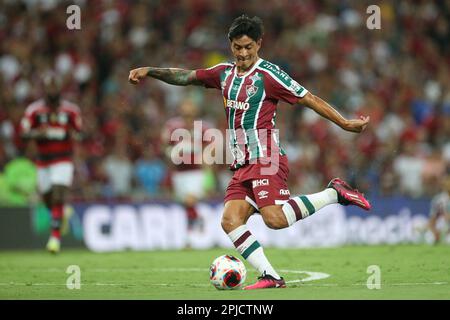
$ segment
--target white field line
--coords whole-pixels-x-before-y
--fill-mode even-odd
[[[308,282],[327,278],[331,276],[326,273],[297,270],[280,269],[280,272],[285,273],[304,274],[308,275],[306,278],[286,281],[286,283],[299,283],[303,286],[324,287],[339,287],[362,286],[366,286],[366,283],[357,283],[349,285],[341,285],[333,283],[306,283]],[[208,272],[208,269],[200,268],[108,268],[95,268],[91,269],[87,269],[86,272],[102,273],[119,272],[135,272],[139,271],[154,272]],[[142,285],[168,287],[175,287],[179,286],[175,284],[159,283],[153,283],[144,281],[140,281],[137,283],[82,283],[81,286],[140,286]],[[55,283],[8,282],[0,282],[0,286],[63,286],[67,284]],[[450,282],[412,282],[410,283],[382,283],[381,286],[403,286],[426,285],[448,285]],[[44,272],[65,272],[60,269],[56,268],[38,269],[33,271]],[[203,283],[205,284],[190,284],[184,286],[191,287],[209,287],[210,284]],[[256,273],[252,269],[250,273]]]
[[[134,287],[144,285],[152,286],[169,287],[179,287],[175,284],[153,283],[138,282],[140,283],[82,283],[80,287],[87,286],[112,286],[110,287],[118,286],[116,287],[124,286],[128,287],[132,286]],[[21,286],[27,287],[50,286],[61,286],[66,287],[66,284],[56,283],[28,283],[11,282],[7,283],[0,283],[0,286],[6,287]],[[417,283],[382,283],[381,286],[383,287],[398,286],[413,286],[426,285],[430,286],[441,285],[448,285],[448,282],[419,282]],[[339,287],[362,286],[366,286],[366,283],[359,283],[348,285],[341,285],[333,283],[301,283],[301,286],[316,287]],[[187,287],[209,287],[209,284],[190,284],[192,285],[187,285]],[[302,282],[294,280],[295,281],[287,281],[287,283]]]

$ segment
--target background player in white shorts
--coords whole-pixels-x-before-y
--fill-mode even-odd
[[[175,198],[182,204],[186,212],[189,230],[202,226],[202,220],[197,211],[196,204],[205,197],[206,193],[205,186],[206,173],[205,169],[200,162],[195,160],[202,160],[202,140],[203,134],[207,127],[203,120],[200,126],[194,126],[194,122],[197,120],[198,112],[197,106],[189,99],[185,99],[181,104],[179,108],[179,116],[169,119],[164,127],[165,129],[162,134],[162,143],[167,146],[165,154],[172,165],[171,182]],[[191,138],[188,142],[178,138],[187,129]],[[172,155],[180,156],[181,163],[174,164],[171,160]],[[180,130],[178,134],[175,130]],[[198,138],[198,142],[193,140]]]
[[[434,242],[436,243],[446,239],[441,239],[441,235],[443,234],[445,235],[450,233],[450,176],[446,176],[443,180],[442,185],[442,192],[434,196],[431,203],[429,227],[434,237]],[[440,230],[439,226],[439,220],[443,218],[444,224],[444,230]]]
[[[72,184],[74,167],[72,159],[74,137],[81,131],[81,120],[80,111],[78,106],[65,100],[61,99],[61,82],[53,72],[44,78],[43,84],[44,98],[37,100],[27,107],[21,122],[22,137],[35,141],[37,148],[37,157],[35,161],[38,168],[38,190],[52,215],[51,234],[47,246],[48,251],[55,253],[60,251],[61,227],[65,204],[69,188]]]

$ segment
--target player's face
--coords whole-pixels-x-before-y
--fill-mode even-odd
[[[53,89],[48,90],[46,94],[48,103],[52,107],[57,107],[59,103],[60,97],[59,89],[58,91],[55,87],[55,89],[51,88]]]
[[[47,102],[48,103],[50,107],[56,107],[59,105],[60,95],[60,87],[56,80],[50,80],[45,83],[45,91]]]
[[[261,40],[255,41],[251,38],[245,35],[241,37],[233,39],[231,42],[231,49],[236,61],[236,65],[240,70],[244,71],[250,69],[257,60],[258,58],[258,52],[260,48],[261,44]]]

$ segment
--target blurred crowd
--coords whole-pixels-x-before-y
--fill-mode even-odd
[[[41,96],[39,84],[40,76],[49,70],[56,70],[64,79],[64,97],[80,106],[84,123],[83,138],[75,151],[76,171],[72,193],[74,200],[137,200],[171,198],[170,174],[174,167],[166,156],[161,137],[166,121],[178,114],[180,104],[187,97],[196,103],[200,118],[222,130],[227,127],[220,92],[196,87],[175,87],[150,79],[137,87],[128,84],[128,70],[140,66],[153,66],[198,69],[231,59],[227,31],[233,19],[243,13],[260,16],[266,26],[260,57],[277,64],[307,89],[330,103],[346,117],[370,115],[371,123],[362,134],[347,133],[304,107],[280,104],[277,122],[282,142],[290,161],[290,194],[311,193],[321,190],[333,176],[343,177],[369,195],[405,195],[413,197],[428,197],[438,192],[440,178],[450,170],[450,1],[352,1],[282,0],[256,1],[222,0],[175,0],[133,1],[119,0],[77,1],[37,0],[5,1],[0,6],[0,172],[11,160],[21,156],[33,157],[33,146],[25,146],[19,135],[19,123],[27,105]],[[208,167],[213,181],[209,196],[220,198],[231,175],[225,164]],[[81,30],[68,30],[66,7],[75,3],[81,7]],[[381,10],[381,30],[366,28],[367,6],[377,4]]]

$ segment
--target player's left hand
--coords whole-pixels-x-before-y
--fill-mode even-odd
[[[360,118],[359,119],[355,119],[347,120],[342,128],[347,131],[359,133],[363,131],[366,127],[370,121],[370,117],[368,116],[360,116]]]

